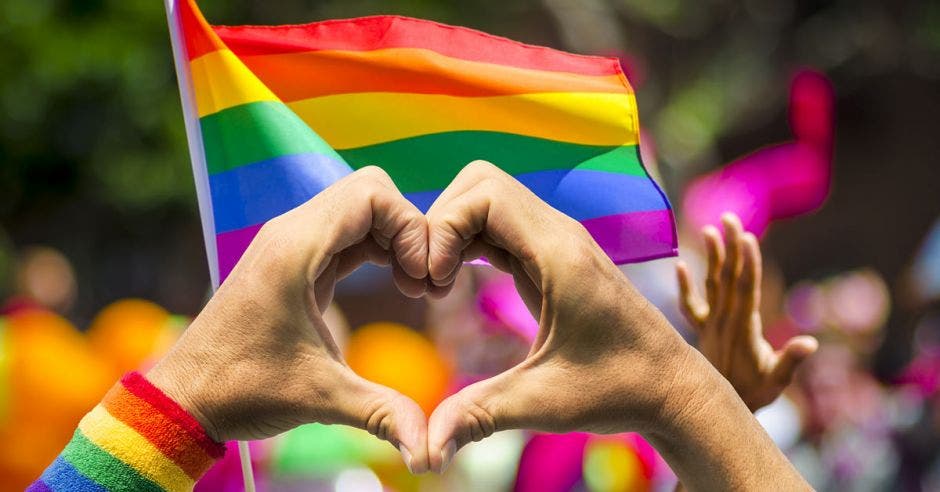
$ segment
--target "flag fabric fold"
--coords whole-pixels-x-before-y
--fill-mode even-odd
[[[178,36],[177,63],[191,143],[201,203],[215,282],[222,281],[265,221],[296,207],[351,171],[372,164],[385,169],[405,196],[425,212],[463,166],[476,159],[489,160],[516,178],[553,207],[581,222],[617,264],[675,255],[676,229],[668,200],[644,168],[638,153],[639,127],[635,96],[616,59],[582,56],[515,42],[469,29],[398,16],[379,16],[282,26],[209,26],[193,0],[168,0]]]

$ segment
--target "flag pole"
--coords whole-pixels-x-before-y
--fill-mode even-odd
[[[220,282],[216,244],[214,234],[215,228],[205,155],[198,115],[195,111],[195,100],[192,90],[192,81],[180,28],[177,9],[179,0],[164,0],[173,55],[177,76],[186,133],[196,189],[205,247],[213,293],[218,289]],[[245,492],[255,492],[255,485],[249,447],[247,442],[239,440],[238,445]]]
[[[195,183],[212,288],[216,290],[220,284],[216,244],[214,235],[215,227],[206,160],[198,114],[196,113],[195,99],[192,88],[192,79],[189,69],[185,44],[182,38],[177,10],[178,0],[165,0],[168,24],[180,95],[185,127]]]

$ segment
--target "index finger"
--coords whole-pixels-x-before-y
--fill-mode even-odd
[[[427,224],[422,213],[398,191],[391,179],[383,170],[375,167],[365,167],[337,182],[306,203],[281,217],[293,226],[305,229],[316,228],[312,234],[321,239],[322,255],[332,257],[361,242],[369,235],[384,249],[393,251],[397,262],[408,276],[417,279],[427,278]],[[317,277],[319,272],[312,272],[313,279]],[[324,267],[318,264],[314,268]]]
[[[538,285],[540,274],[549,252],[562,253],[567,249],[564,244],[580,234],[575,231],[576,222],[549,206],[516,180],[491,164],[478,160],[465,167],[433,205],[427,215],[429,240],[428,259],[428,272],[433,283],[447,280],[459,266],[463,257],[463,251],[479,236],[489,243],[505,251],[520,261],[530,278]],[[588,234],[578,225],[582,235]]]

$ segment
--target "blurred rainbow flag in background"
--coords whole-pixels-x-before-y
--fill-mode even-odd
[[[464,28],[397,16],[381,16],[319,22],[304,25],[221,27],[208,25],[193,0],[166,0],[182,98],[213,282],[216,286],[225,278],[261,226],[270,219],[297,206],[354,169],[376,164],[388,172],[404,195],[424,212],[464,165],[476,159],[487,159],[511,174],[552,206],[581,222],[616,263],[626,263],[674,255],[678,243],[670,203],[640,162],[638,143],[639,127],[635,96],[616,59],[583,56],[527,45]]]

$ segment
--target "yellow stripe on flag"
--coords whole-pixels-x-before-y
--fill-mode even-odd
[[[266,101],[278,101],[278,98],[228,49],[208,53],[190,62],[195,97],[199,118],[231,107],[253,102]]]
[[[431,94],[381,93],[360,93],[325,96],[289,103],[290,108],[335,149],[348,149],[428,134],[467,130],[500,132],[586,145],[610,146],[633,145],[638,142],[636,98],[633,94],[588,93],[560,92],[488,97],[460,97]]]
[[[86,438],[100,448],[136,470],[142,475],[168,491],[191,490],[195,482],[180,468],[150,442],[133,429],[114,417],[99,404],[80,421],[79,428]]]

